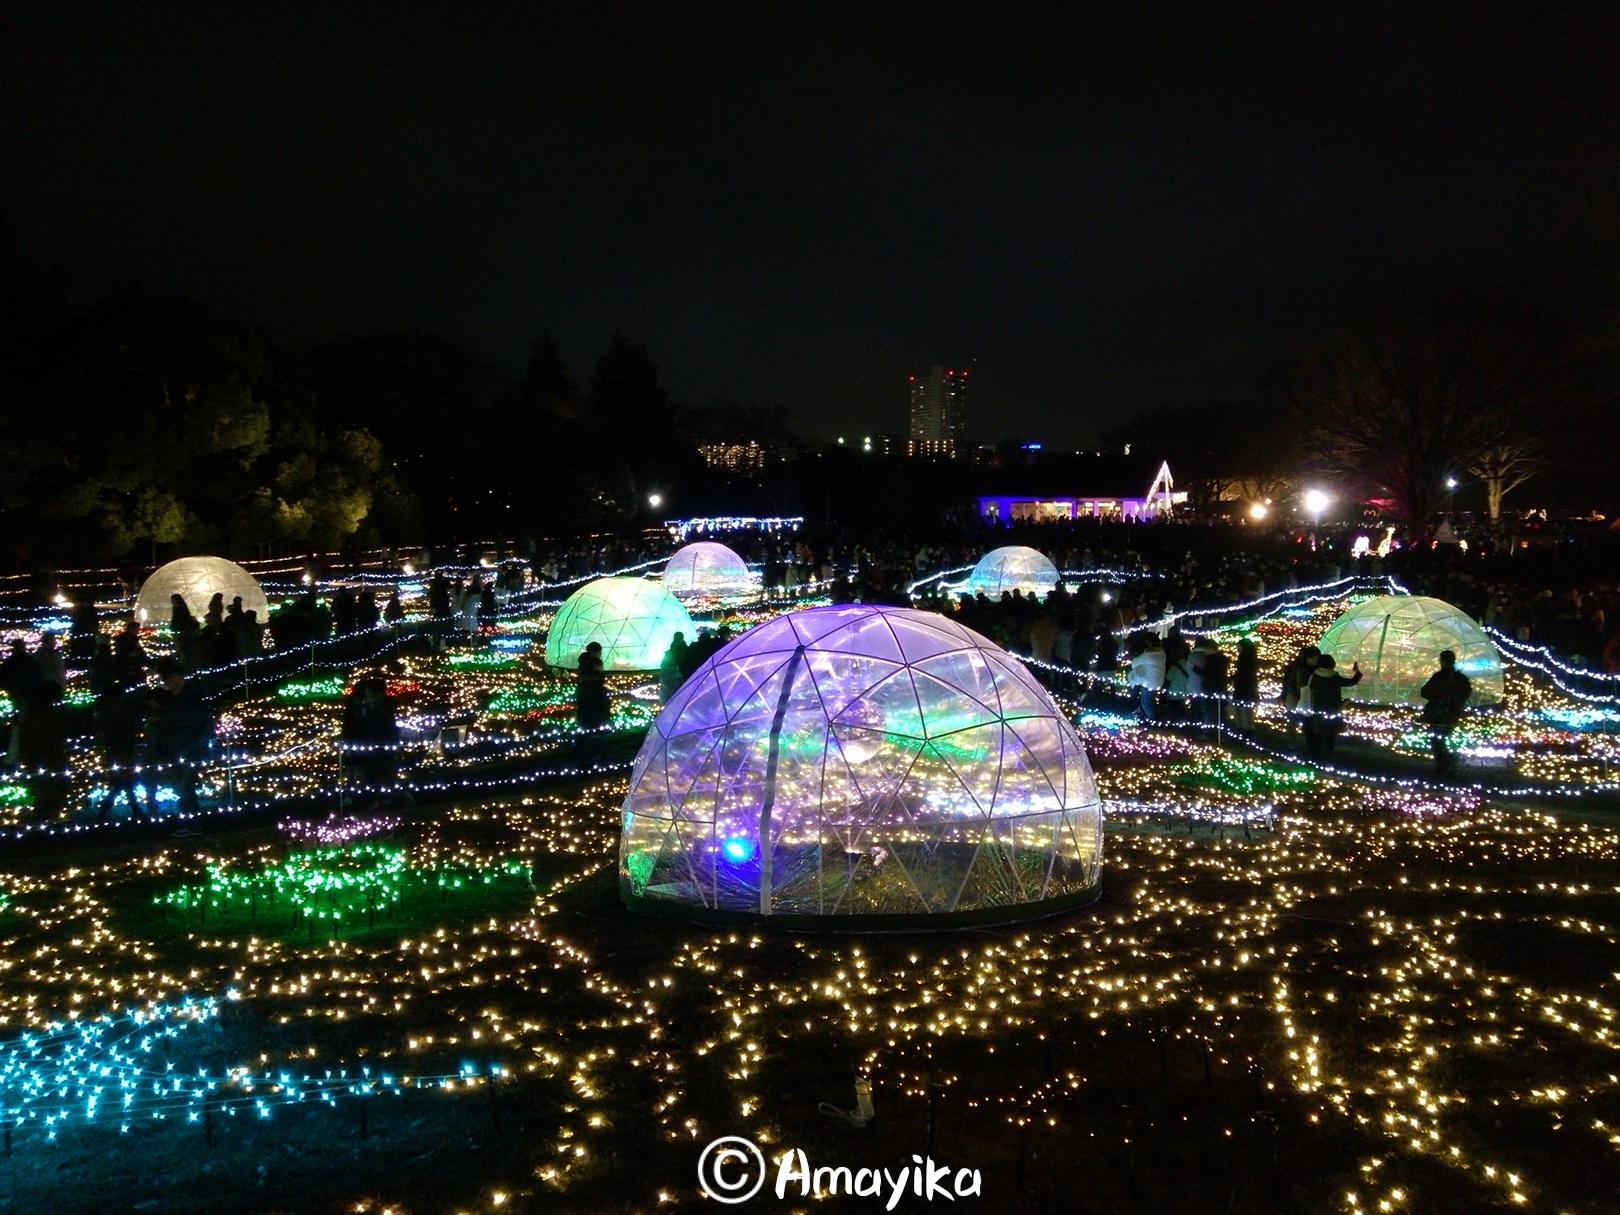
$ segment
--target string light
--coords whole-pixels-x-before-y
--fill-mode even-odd
[[[1075,705],[1109,817],[1105,902],[1090,911],[988,934],[817,939],[675,927],[640,934],[630,950],[617,914],[592,914],[611,871],[626,783],[616,758],[576,754],[613,736],[569,730],[563,684],[517,649],[512,667],[401,655],[398,690],[410,715],[469,723],[467,745],[411,739],[394,748],[338,748],[338,697],[285,702],[270,685],[232,708],[231,747],[244,756],[237,806],[276,808],[291,848],[247,831],[207,837],[211,853],[170,834],[2,873],[9,940],[0,981],[6,1108],[27,1136],[91,1120],[110,1129],[149,1119],[179,1129],[221,1113],[266,1118],[282,1107],[430,1088],[457,1091],[526,1077],[554,1098],[535,1184],[560,1191],[587,1177],[624,1126],[688,1145],[736,1131],[780,1142],[805,1059],[851,1058],[885,1103],[940,1101],[976,1119],[967,1126],[1109,1132],[1119,1119],[1092,1104],[1103,1078],[1076,1059],[1077,1043],[1146,1033],[1204,1056],[1225,1085],[1251,1065],[1268,1117],[1333,1128],[1320,1141],[1352,1158],[1351,1210],[1424,1203],[1444,1184],[1461,1204],[1554,1202],[1575,1193],[1500,1108],[1558,1121],[1567,1159],[1611,1150],[1615,1006],[1590,955],[1620,937],[1603,910],[1619,891],[1620,832],[1602,822],[1498,805],[1495,790],[1362,774]],[[1512,751],[1522,774],[1598,793],[1607,717],[1565,701],[1530,668],[1515,670],[1505,706],[1460,742]],[[167,1063],[233,999],[308,1043],[306,1053],[226,1067]],[[409,770],[377,791],[452,793],[451,802],[320,817],[349,761],[389,750]],[[1332,616],[1332,601],[1297,614],[1276,599],[1217,626],[1261,638],[1270,667]],[[1410,714],[1350,708],[1347,729],[1404,755],[1418,746]],[[1117,689],[1114,679],[1041,666],[1056,688]],[[651,714],[644,684],[615,684],[615,712]],[[360,1023],[374,1056],[343,1057],[336,1022]],[[478,765],[516,756],[527,770],[497,774]],[[1003,1063],[1045,1048],[1052,1066]],[[578,793],[543,786],[584,778]]]

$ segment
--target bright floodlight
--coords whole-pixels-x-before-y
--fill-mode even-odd
[[[662,574],[664,588],[679,597],[742,594],[754,589],[754,583],[744,559],[723,544],[704,541],[685,545],[672,555]]]
[[[1303,501],[1308,512],[1314,516],[1320,516],[1330,505],[1331,499],[1327,493],[1319,489],[1311,489],[1305,492]]]
[[[172,616],[172,594],[181,594],[192,614],[201,622],[214,594],[221,594],[227,610],[236,596],[241,596],[243,612],[254,611],[261,625],[268,620],[268,601],[261,587],[249,572],[237,564],[221,558],[204,556],[176,559],[159,568],[143,583],[136,600],[136,620],[142,626],[168,625]]]
[[[661,506],[663,502],[663,498],[661,494],[655,492],[648,495],[647,501],[650,507],[655,509]]]
[[[783,615],[737,638],[700,667],[659,714],[638,756],[624,807],[620,857],[621,897],[636,911],[702,920],[767,917],[794,927],[888,927],[1013,920],[1089,901],[1098,889],[1102,842],[1099,794],[1081,740],[1022,663],[985,638],[935,613],[879,606],[826,606]]]
[[[589,582],[571,594],[558,611],[547,637],[544,657],[549,666],[577,670],[579,654],[593,641],[601,643],[603,664],[610,671],[656,671],[676,632],[683,632],[688,641],[696,640],[696,627],[683,606],[657,583],[638,578],[606,577]]]
[[[1344,691],[1347,697],[1364,702],[1391,705],[1421,705],[1420,687],[1439,666],[1439,652],[1449,649],[1456,653],[1458,669],[1472,681],[1471,704],[1490,704],[1501,700],[1505,688],[1500,654],[1487,635],[1462,610],[1435,598],[1412,596],[1380,596],[1357,605],[1338,618],[1318,643],[1321,650],[1334,656],[1337,669],[1348,674],[1352,663],[1359,663],[1365,677],[1361,683]]]
[[[1250,517],[1256,520],[1262,520],[1268,515],[1268,508],[1264,503],[1256,502],[1251,505],[1249,512]]]
[[[1054,590],[1058,582],[1058,569],[1046,556],[1035,549],[1023,546],[1008,546],[993,550],[981,558],[969,576],[967,589],[970,594],[982,593],[993,600],[1016,589],[1025,595],[1035,594],[1044,597]]]

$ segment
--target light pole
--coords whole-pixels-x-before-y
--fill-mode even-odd
[[[1303,504],[1312,521],[1312,550],[1317,547],[1317,537],[1316,532],[1322,516],[1331,504],[1331,498],[1326,492],[1318,488],[1313,488],[1306,491],[1303,497]]]
[[[1306,509],[1312,518],[1313,526],[1319,524],[1321,517],[1327,509],[1331,503],[1331,498],[1326,492],[1320,489],[1313,488],[1306,491],[1303,501]]]

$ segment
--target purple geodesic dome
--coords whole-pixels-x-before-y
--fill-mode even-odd
[[[789,613],[747,632],[717,653],[684,683],[657,718],[637,758],[624,808],[620,856],[621,894],[635,910],[698,918],[771,917],[780,922],[881,926],[1014,919],[1089,900],[1098,889],[1102,833],[1099,795],[1081,740],[1024,665],[987,639],[937,614],[888,606],[828,606]]]

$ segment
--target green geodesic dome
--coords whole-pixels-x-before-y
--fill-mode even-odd
[[[692,618],[676,598],[657,583],[638,578],[604,577],[587,583],[569,596],[557,613],[546,640],[545,659],[549,666],[577,670],[579,655],[591,641],[601,643],[604,667],[610,671],[652,671],[658,668],[676,632],[683,632],[687,641],[695,641],[697,634]]]
[[[1344,691],[1347,698],[1369,703],[1389,705],[1422,705],[1421,687],[1439,667],[1439,652],[1450,649],[1457,655],[1457,668],[1472,681],[1471,704],[1493,704],[1504,694],[1503,665],[1494,643],[1468,615],[1449,603],[1430,597],[1389,595],[1367,600],[1341,615],[1317,643],[1322,652],[1333,656],[1338,670],[1348,676],[1353,663],[1359,663],[1364,677],[1361,683]]]

